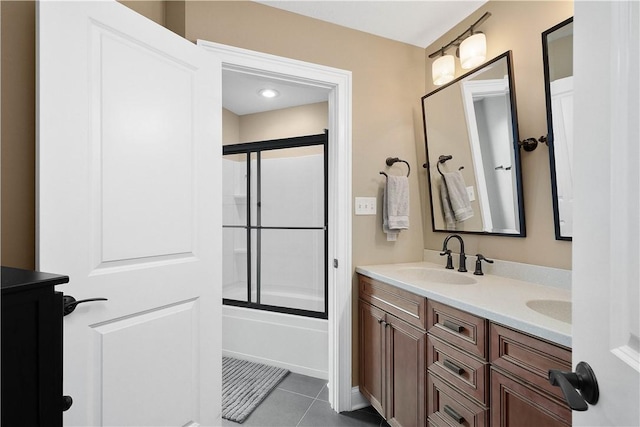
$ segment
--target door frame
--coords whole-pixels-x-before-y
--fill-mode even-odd
[[[330,267],[328,273],[328,305],[329,401],[333,409],[338,412],[352,410],[351,362],[352,346],[352,231],[351,216],[352,170],[351,129],[352,107],[352,77],[350,71],[300,61],[198,39],[197,45],[216,55],[222,61],[222,69],[329,90],[328,103],[328,116],[329,138],[328,142],[329,160],[328,192],[329,214],[328,258]]]

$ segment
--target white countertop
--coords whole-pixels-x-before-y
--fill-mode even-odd
[[[473,276],[473,265],[468,266],[469,272],[460,273],[455,270],[446,270],[444,266],[427,262],[411,263],[362,266],[356,267],[356,272],[391,285],[493,321],[567,347],[571,347],[571,324],[537,312],[527,306],[527,301],[536,300],[571,301],[571,292],[567,290],[494,275]],[[406,274],[407,269],[428,268],[475,279],[477,283],[465,285],[440,283],[413,278]]]

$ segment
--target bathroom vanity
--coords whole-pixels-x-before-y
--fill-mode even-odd
[[[360,391],[392,426],[571,426],[571,413],[559,388],[551,386],[547,378],[549,369],[571,370],[571,321],[570,291],[493,275],[478,276],[446,270],[440,264],[416,263],[358,267],[359,299]]]

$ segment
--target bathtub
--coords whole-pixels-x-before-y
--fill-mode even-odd
[[[328,380],[328,320],[232,306],[223,305],[222,314],[222,351],[224,355],[285,368],[293,372],[318,378]],[[301,303],[300,299],[290,295],[291,302],[297,304]],[[279,294],[279,298],[286,297]]]

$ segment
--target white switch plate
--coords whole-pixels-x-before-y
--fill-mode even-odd
[[[470,201],[475,201],[475,195],[474,188],[473,186],[469,186],[467,187],[466,188],[468,194],[469,200]]]
[[[377,201],[376,197],[355,197],[355,215],[376,215],[376,209]]]

